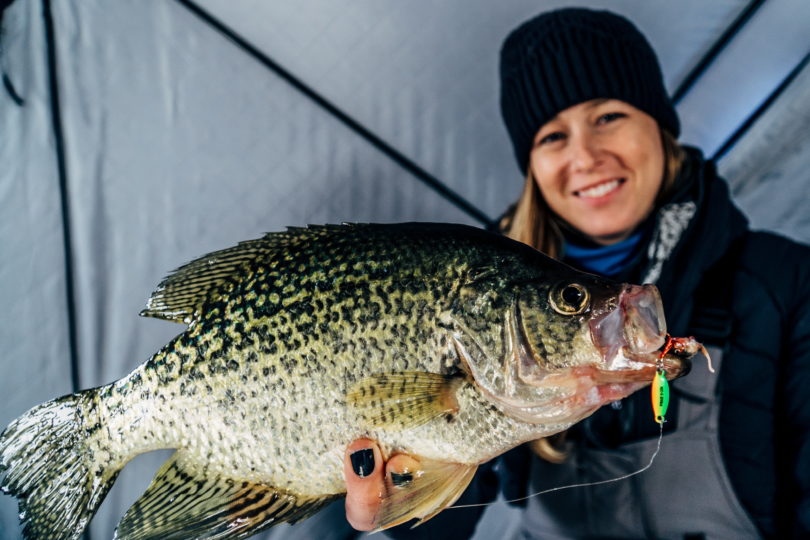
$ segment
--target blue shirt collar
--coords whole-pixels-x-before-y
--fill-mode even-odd
[[[563,260],[589,272],[609,277],[616,276],[626,268],[635,258],[640,248],[643,231],[639,230],[626,239],[611,245],[605,246],[597,245],[585,246],[576,244],[567,239],[563,243]]]

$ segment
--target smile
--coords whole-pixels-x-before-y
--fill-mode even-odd
[[[616,178],[582,190],[574,191],[574,195],[583,198],[595,198],[602,197],[617,189],[622,184],[627,180],[623,178]]]

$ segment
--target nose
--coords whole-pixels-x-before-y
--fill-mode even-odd
[[[597,165],[599,158],[599,154],[595,138],[586,132],[584,133],[577,133],[571,134],[569,140],[570,162],[574,172],[590,171]]]

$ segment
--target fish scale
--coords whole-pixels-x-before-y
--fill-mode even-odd
[[[0,434],[0,472],[5,473],[4,489],[21,499],[26,537],[78,538],[120,469],[136,454],[160,448],[178,449],[120,522],[115,538],[244,538],[279,521],[299,521],[344,492],[343,451],[350,442],[363,436],[377,440],[386,456],[407,452],[425,468],[407,488],[389,485],[379,524],[386,527],[414,517],[427,519],[456,499],[481,463],[522,442],[563,430],[601,405],[591,401],[593,382],[573,373],[572,368],[605,363],[590,337],[589,320],[615,305],[623,286],[574,271],[530,248],[497,235],[466,226],[439,224],[319,226],[272,234],[205,256],[178,269],[159,285],[142,314],[188,325],[187,329],[122,380],[33,408]],[[548,299],[573,281],[590,291],[589,303],[573,316],[556,312]],[[48,518],[66,494],[77,504],[71,512]],[[38,461],[70,464],[51,471],[31,465]],[[554,383],[542,381],[549,373],[560,376]],[[72,439],[53,435],[66,432],[80,434]],[[182,491],[183,482],[197,487]]]

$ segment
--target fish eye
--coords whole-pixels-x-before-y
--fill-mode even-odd
[[[577,283],[563,283],[553,287],[550,293],[549,299],[553,309],[559,313],[565,315],[575,315],[583,312],[587,307],[589,303],[589,293],[585,287]]]

